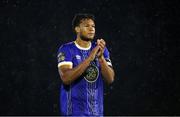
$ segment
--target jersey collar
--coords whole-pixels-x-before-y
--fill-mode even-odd
[[[77,48],[81,49],[82,50],[89,50],[90,49],[92,44],[90,42],[90,46],[86,48],[82,47],[79,45],[78,44],[75,40],[74,42]]]

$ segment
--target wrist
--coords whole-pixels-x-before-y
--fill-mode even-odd
[[[92,57],[88,57],[86,60],[89,65],[91,61],[93,61]]]
[[[98,57],[98,59],[100,63],[103,62],[104,58],[103,54],[102,56]]]

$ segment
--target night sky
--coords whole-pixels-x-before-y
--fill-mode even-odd
[[[58,72],[56,54],[60,45],[67,42],[75,40],[75,36],[72,31],[72,19],[76,13],[91,13],[95,15],[96,19],[96,38],[101,38],[105,39],[108,48],[111,54],[111,58],[116,75],[114,83],[110,86],[106,86],[104,94],[105,98],[104,103],[105,115],[180,115],[180,86],[179,82],[180,74],[180,45],[179,27],[180,21],[179,5],[178,0],[90,0],[79,1],[67,0],[0,0],[0,7],[0,82],[0,115],[60,115],[59,110],[59,86],[61,82]]]

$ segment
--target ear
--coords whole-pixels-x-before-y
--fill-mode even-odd
[[[75,28],[76,33],[79,33],[80,31],[80,29],[77,25]]]

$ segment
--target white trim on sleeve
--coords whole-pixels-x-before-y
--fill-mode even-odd
[[[111,62],[107,62],[108,65],[112,66],[112,63]]]
[[[64,61],[59,63],[58,62],[58,67],[62,66],[63,65],[70,65],[72,69],[73,65],[74,64],[70,61]]]

